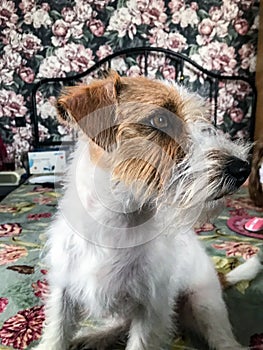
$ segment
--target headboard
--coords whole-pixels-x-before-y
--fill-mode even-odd
[[[90,78],[99,77],[102,72],[111,69],[115,69],[122,75],[142,75],[154,78],[172,79],[188,87],[190,91],[196,91],[208,101],[213,124],[229,135],[231,139],[241,138],[253,140],[255,121],[256,100],[257,96],[254,77],[234,76],[223,75],[219,72],[209,71],[184,55],[167,49],[155,47],[139,47],[118,51],[105,57],[96,63],[90,68],[78,74],[71,73],[66,77],[45,78],[39,81],[34,85],[31,96],[32,110],[31,118],[33,129],[33,144],[36,149],[45,146],[57,146],[61,144],[72,144],[75,139],[75,131],[66,130],[61,133],[51,132],[48,137],[41,136],[41,128],[47,128],[47,124],[51,125],[54,130],[59,127],[55,117],[55,109],[52,102],[64,86],[88,82]]]

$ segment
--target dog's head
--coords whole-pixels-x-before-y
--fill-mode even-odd
[[[89,137],[91,159],[100,166],[107,168],[111,173],[113,181],[124,184],[130,188],[142,205],[149,201],[160,202],[176,202],[179,207],[186,208],[198,205],[202,202],[209,203],[214,203],[226,194],[234,192],[246,179],[249,173],[249,166],[246,160],[248,150],[243,146],[230,141],[213,127],[207,116],[206,108],[202,99],[173,84],[167,84],[163,82],[142,77],[133,78],[121,77],[116,72],[111,72],[107,78],[93,81],[89,86],[78,86],[67,88],[58,100],[57,107],[60,120],[71,125],[76,123]]]

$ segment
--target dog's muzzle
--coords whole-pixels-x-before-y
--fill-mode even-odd
[[[245,182],[248,177],[250,173],[250,167],[249,163],[240,159],[236,157],[230,157],[228,161],[227,162],[226,167],[224,171],[227,177],[228,176],[232,181],[233,179],[233,184],[235,185],[236,189],[238,188]]]
[[[248,177],[250,173],[250,166],[248,162],[240,159],[236,157],[229,157],[226,161],[222,173],[224,180],[224,185],[220,192],[215,196],[214,195],[213,200],[216,200],[221,198],[225,196],[226,195],[234,193],[246,180]]]

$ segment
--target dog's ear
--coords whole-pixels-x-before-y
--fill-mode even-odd
[[[115,113],[118,95],[121,87],[121,78],[116,72],[112,71],[105,79],[95,81],[89,85],[85,86],[79,86],[67,87],[57,101],[58,120],[63,123],[72,126],[78,124],[81,129],[95,142],[101,147],[108,151],[115,140],[115,136],[117,125],[115,124]]]

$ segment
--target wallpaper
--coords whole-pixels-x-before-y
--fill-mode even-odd
[[[167,1],[161,0],[59,0],[55,1],[13,0],[0,0],[0,7],[0,134],[6,146],[10,157],[15,156],[18,160],[32,145],[32,133],[30,119],[30,93],[34,82],[43,77],[62,77],[83,71],[105,56],[119,49],[144,45],[164,47],[185,54],[207,69],[226,74],[242,74],[250,77],[255,71],[259,0],[206,0],[202,1],[176,0]],[[243,137],[245,132],[242,127],[242,123],[246,117],[244,104],[249,90],[247,84],[221,86],[219,93],[219,124],[231,131],[235,137]],[[40,139],[62,139],[67,137],[69,131],[55,122],[54,97],[51,90],[46,97],[40,91],[37,97],[40,117]],[[175,68],[168,61],[154,60],[150,65],[150,73],[154,76],[159,72],[164,78],[174,78]],[[120,59],[114,63],[120,74],[137,75],[142,72],[136,60],[128,61]],[[203,81],[191,75],[189,79],[200,85]],[[237,95],[227,94],[230,90]]]

